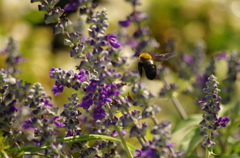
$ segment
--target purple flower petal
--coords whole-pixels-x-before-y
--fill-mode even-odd
[[[109,43],[113,48],[117,48],[121,47],[121,43],[117,40],[116,35],[112,34],[108,34],[110,35],[107,35],[107,39]]]
[[[105,110],[100,107],[96,107],[94,110],[93,114],[93,118],[96,120],[101,120],[105,118],[106,117],[106,113]]]
[[[54,85],[52,89],[52,92],[55,94],[53,95],[58,95],[63,92],[64,87],[61,85]]]
[[[92,79],[90,83],[86,89],[86,90],[88,93],[92,93],[95,92],[96,88],[97,88],[98,82],[99,81],[95,80]]]
[[[132,22],[128,19],[124,21],[119,21],[119,25],[121,25],[123,27],[128,27],[131,23]]]
[[[89,94],[89,95],[83,97],[82,101],[80,105],[80,107],[84,107],[82,108],[87,109],[93,104],[92,95]]]
[[[226,127],[226,125],[230,120],[231,119],[227,116],[223,116],[223,117],[218,118],[217,123],[223,127]]]

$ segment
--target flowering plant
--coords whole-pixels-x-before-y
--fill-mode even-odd
[[[223,92],[230,91],[236,79],[238,70],[235,66],[239,64],[238,55],[233,53],[229,56],[221,54],[211,59],[205,70],[199,67],[204,62],[204,45],[196,45],[195,55],[180,55],[175,49],[173,40],[169,40],[166,44],[166,50],[179,55],[171,60],[181,63],[175,73],[184,81],[189,81],[189,85],[184,87],[176,82],[170,84],[166,76],[170,76],[170,70],[162,66],[156,67],[157,73],[155,86],[160,90],[154,94],[148,86],[149,82],[141,78],[135,68],[126,69],[126,65],[135,60],[144,49],[155,49],[160,46],[153,37],[149,28],[142,23],[149,18],[146,14],[137,9],[141,4],[139,0],[126,0],[133,8],[132,12],[124,19],[119,21],[119,29],[113,33],[108,33],[108,15],[106,9],[98,10],[98,3],[91,0],[71,0],[61,8],[58,4],[60,0],[31,0],[32,3],[37,2],[39,11],[45,11],[44,24],[52,25],[53,35],[64,35],[64,44],[71,49],[69,56],[81,62],[74,69],[68,70],[57,67],[52,67],[49,72],[49,78],[53,79],[52,93],[56,96],[61,96],[67,88],[74,91],[67,98],[67,102],[63,103],[63,107],[57,106],[46,93],[40,83],[31,84],[19,79],[18,63],[26,61],[19,53],[15,42],[11,37],[6,48],[0,53],[6,56],[6,66],[0,69],[0,108],[0,153],[1,157],[23,157],[35,155],[49,157],[61,157],[106,158],[110,157],[151,158],[204,156],[209,157],[214,154],[239,156],[236,148],[227,149],[227,143],[232,143],[239,147],[238,142],[227,140],[238,136],[235,119],[239,119],[239,113],[236,112],[230,116],[220,116],[220,100],[227,104],[231,99],[227,94],[223,94],[223,100],[218,94],[219,90],[215,75],[215,63],[219,60],[226,60],[229,65],[228,77],[223,82],[222,88]],[[158,120],[161,107],[155,103],[157,98],[169,98],[182,119],[173,129],[170,121]],[[202,107],[195,106],[204,112],[201,119],[201,114],[191,115],[184,111],[188,107],[182,105],[178,99],[177,94],[182,94],[191,98],[201,98]],[[87,34],[81,27],[70,20],[66,15],[79,10],[80,17],[85,17],[85,21],[80,24],[87,28]],[[186,135],[183,139],[183,143],[178,145],[173,144],[172,134],[180,132],[184,129]],[[123,47],[130,47],[134,50],[130,56],[123,56]],[[133,24],[135,29],[132,35],[124,33]],[[227,137],[214,142],[214,136],[223,135]],[[229,115],[232,108],[225,110],[225,115]],[[205,150],[205,155],[197,152]],[[202,90],[207,95],[203,96]],[[234,136],[229,136],[232,131]],[[235,109],[239,105],[237,101]],[[225,131],[219,127],[225,127]],[[149,71],[145,66],[145,71]]]

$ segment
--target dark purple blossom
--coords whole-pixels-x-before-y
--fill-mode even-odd
[[[35,146],[40,146],[41,144],[41,142],[39,140],[35,139],[31,140],[37,145]]]
[[[85,74],[85,70],[81,69],[79,73],[76,75],[75,75],[77,79],[78,79],[82,82],[83,82],[87,80],[87,76]]]
[[[113,34],[109,34],[105,37],[107,37],[107,40],[110,45],[114,48],[120,48],[122,45],[121,44],[116,37],[117,36]]]
[[[55,94],[53,95],[58,95],[63,92],[64,87],[61,85],[54,85],[52,89],[52,92]]]
[[[25,124],[22,125],[22,128],[25,129],[34,129],[34,127],[33,127],[37,120],[36,118],[32,117],[32,118],[25,120]]]
[[[53,106],[53,104],[51,104],[50,100],[51,99],[47,97],[45,98],[44,99],[44,105],[49,108],[52,108]]]
[[[65,124],[59,121],[56,120],[60,117],[58,116],[54,116],[52,119],[52,120],[56,126],[60,127],[64,127],[65,125]]]
[[[86,87],[86,91],[89,93],[91,93],[95,92],[96,88],[97,88],[99,81],[92,79],[93,80],[89,80],[91,81],[87,88]]]
[[[69,3],[64,6],[64,10],[67,11],[72,11],[76,10],[79,4],[79,0],[68,0],[71,2]]]
[[[12,113],[19,111],[18,110],[15,106],[11,105],[9,109],[9,112]]]
[[[231,119],[227,116],[223,116],[223,117],[218,118],[217,123],[223,127],[226,127],[226,125],[230,120]]]
[[[53,74],[56,70],[53,66],[50,70],[49,74],[50,78],[53,78]]]
[[[133,158],[157,158],[158,157],[157,150],[153,148],[150,147],[145,149],[139,150],[141,149],[136,149],[137,152],[135,157]]]
[[[99,91],[99,96],[98,105],[101,106],[105,104],[107,102],[111,102],[112,100],[112,96],[116,96],[120,94],[120,91],[118,90],[118,86],[114,84],[104,84],[100,90]]]
[[[121,25],[123,27],[128,27],[131,23],[130,19],[128,17],[127,20],[123,21],[119,21],[119,25]]]
[[[82,98],[82,103],[81,101],[80,107],[84,108],[85,109],[89,109],[89,108],[93,103],[93,98],[91,94],[89,94],[87,95]]]
[[[100,107],[95,107],[94,111],[93,112],[93,118],[96,120],[101,120],[105,118],[106,117],[106,113],[104,109]]]
[[[98,105],[101,106],[105,104],[107,102],[111,102],[111,100],[112,100],[110,96],[108,95],[107,94],[105,91],[101,91],[99,95]]]
[[[9,105],[9,112],[12,113],[17,112],[19,110],[13,105],[16,103],[16,99],[15,99],[10,103],[9,103],[8,107]]]

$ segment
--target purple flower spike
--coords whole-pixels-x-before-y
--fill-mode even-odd
[[[222,116],[224,117],[220,117],[217,121],[217,123],[223,127],[226,127],[226,125],[230,120],[231,119],[227,116]]]
[[[115,48],[120,48],[121,47],[121,43],[117,40],[116,35],[112,34],[108,34],[110,35],[107,35],[107,40],[112,47]]]

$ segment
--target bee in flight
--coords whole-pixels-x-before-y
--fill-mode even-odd
[[[156,54],[145,53],[141,53],[139,56],[138,69],[140,76],[142,76],[144,70],[146,77],[150,80],[152,80],[156,78],[157,72],[157,68],[154,62],[155,61],[162,61],[167,60],[175,55],[175,53]]]

